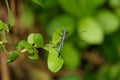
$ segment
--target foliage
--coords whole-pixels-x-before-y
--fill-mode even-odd
[[[56,50],[57,47],[56,46],[57,44],[58,46],[61,41],[61,37],[63,32],[62,32],[64,28],[61,28],[59,29],[54,33],[51,43],[44,45],[44,41],[42,35],[38,33],[32,33],[28,36],[27,41],[23,40],[18,43],[17,50],[15,51],[9,51],[9,52],[7,51],[9,55],[8,59],[8,63],[12,62],[18,58],[19,54],[26,52],[26,51],[30,54],[32,55],[30,56],[29,57],[29,58],[35,60],[39,59],[39,55],[38,57],[39,51],[36,49],[39,48],[44,48],[44,49],[49,51],[48,62],[48,67],[52,72],[56,72],[60,70],[62,67],[64,61],[63,60],[61,57],[58,57],[59,50]],[[3,24],[1,20],[1,27],[0,25],[1,29],[1,34],[3,34],[3,37],[4,35],[2,42],[1,40],[1,45],[2,45],[4,46],[3,42],[4,43],[7,42],[6,35],[5,37],[5,32],[2,32],[3,25],[4,23]],[[1,47],[1,52],[2,50],[2,46]],[[50,46],[45,46],[48,45]],[[5,50],[5,47],[4,48]]]
[[[15,22],[14,17],[9,7],[7,0],[6,1],[8,16],[8,22],[7,24],[1,20],[0,21],[0,34],[1,38],[0,43],[0,52],[4,51],[4,52],[8,53],[8,63],[14,61],[18,58],[21,53],[28,53],[28,58],[34,60],[38,60],[40,56],[41,57],[40,53],[42,53],[37,49],[45,49],[48,54],[47,61],[48,69],[53,72],[58,72],[63,66],[63,72],[62,74],[67,76],[61,77],[57,80],[113,80],[119,80],[120,68],[119,62],[120,56],[120,31],[119,33],[120,27],[120,0],[30,0],[32,1],[27,0],[23,1],[24,9],[24,14],[21,13],[22,17],[21,15],[20,21],[22,22],[21,26],[25,27],[29,27],[28,30],[33,29],[32,25],[33,26],[37,26],[34,28],[39,28],[42,33],[44,33],[44,36],[48,38],[43,38],[42,34],[38,33],[30,33],[27,38],[27,40],[20,40],[16,47],[16,50],[10,51],[6,50],[5,44],[6,46],[8,41],[6,35],[9,34],[13,27]],[[67,29],[69,34],[66,34],[64,45],[61,49],[60,45],[61,43],[63,44],[62,40],[63,32],[64,29]],[[70,75],[66,75],[67,73],[68,72],[68,74],[75,73],[81,75],[81,76],[73,75],[75,74]],[[78,72],[80,71],[84,71],[82,75]],[[48,43],[48,39],[52,40],[49,41]],[[68,71],[67,72],[64,73],[64,71]]]
[[[49,43],[48,44],[44,44],[44,41],[42,35],[38,33],[32,33],[28,35],[27,40],[26,42],[26,40],[22,40],[18,43],[17,48],[17,50],[12,51],[8,51],[5,46],[6,43],[7,45],[7,38],[6,33],[7,35],[6,31],[9,32],[9,31],[12,27],[14,23],[14,20],[13,15],[10,10],[8,3],[8,1],[6,0],[6,2],[8,13],[8,17],[9,15],[8,20],[9,21],[7,26],[7,24],[3,23],[0,19],[0,32],[2,36],[2,39],[0,43],[1,43],[0,46],[0,51],[2,51],[2,50],[7,53],[8,53],[8,63],[15,61],[19,56],[22,53],[27,52],[31,55],[27,57],[31,58],[29,59],[35,60],[39,59],[39,51],[36,49],[41,48],[42,48],[49,51],[48,62],[48,68],[53,72],[58,72],[62,67],[64,60],[62,59],[63,58],[58,56],[59,52],[59,50],[60,49],[56,50],[58,48],[60,48],[55,46],[59,46],[60,43],[62,38],[63,30],[66,28],[60,28],[54,32],[52,39],[53,40]],[[41,5],[41,2],[33,0],[35,2]],[[8,29],[8,24],[9,26],[10,24],[9,28]],[[48,45],[50,46],[45,46]]]
[[[80,31],[85,31],[80,34],[79,35],[80,38],[90,44],[101,44],[102,43],[104,39],[104,35],[103,31],[98,23],[93,19],[88,17],[89,18],[85,18],[78,23],[78,27],[79,25],[78,29],[78,33],[82,32]]]
[[[8,2],[9,1],[5,0],[7,8],[8,14],[8,22],[9,28],[13,28],[12,27],[14,24],[14,17],[9,7]]]

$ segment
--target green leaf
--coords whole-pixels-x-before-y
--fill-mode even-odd
[[[78,35],[79,39],[81,39],[88,43],[89,44],[101,44],[103,42],[104,38],[104,32],[101,27],[101,26],[95,19],[88,17],[81,19],[79,23],[78,24]],[[82,32],[83,31],[85,32]]]
[[[36,35],[32,33],[30,34],[29,35],[27,39],[27,42],[30,44],[34,44],[34,35]]]
[[[61,40],[63,33],[64,30],[68,30],[68,27],[63,27],[58,29],[57,29],[54,33],[52,37],[52,42],[51,40],[52,45],[56,45],[60,43],[61,41]]]
[[[23,40],[21,41],[20,41],[18,45],[18,49],[27,48],[32,48],[32,47],[27,41]]]
[[[56,50],[53,48],[49,47],[48,49],[49,51],[48,60],[47,65],[48,63],[48,69],[49,67],[50,71],[55,72],[57,72],[62,68],[64,60],[63,62],[63,60],[60,56],[58,59],[58,54]]]
[[[0,19],[0,30],[1,32],[4,28],[4,24]]]
[[[35,60],[39,59],[38,50],[34,48],[34,55],[33,56],[29,56],[30,59]]]
[[[23,40],[19,42],[18,47],[19,50],[24,49],[28,49],[26,50],[30,53],[33,53],[33,46],[29,44],[29,43],[24,40]]]
[[[80,51],[79,51],[75,48],[71,42],[66,42],[63,47],[61,55],[64,60],[64,64],[66,68],[73,70],[78,69],[78,68],[81,64],[81,55]],[[72,60],[71,61],[71,59],[72,59]]]
[[[13,27],[14,23],[14,17],[11,11],[9,9],[8,14],[8,21],[9,29],[11,29]]]
[[[35,47],[42,47],[44,43],[44,41],[42,35],[37,33],[33,34],[33,33],[29,35],[27,39],[27,42],[31,44],[31,45],[35,45]]]
[[[9,29],[11,29],[13,27],[14,23],[15,19],[14,21],[14,17],[9,7],[8,2],[9,1],[5,0],[7,8],[8,14],[8,21]]]
[[[0,46],[0,52],[4,51],[3,50],[3,46],[1,44]]]
[[[29,56],[30,59],[37,60],[39,58],[38,54],[38,50],[35,48],[30,44],[24,40],[23,40],[19,42],[18,47],[19,50],[23,49],[27,49],[28,53],[33,54],[33,56]]]
[[[43,8],[44,8],[43,1],[41,0],[32,0],[33,2],[39,5]]]
[[[27,48],[28,53],[32,54],[34,52],[32,48]]]
[[[100,23],[102,28],[106,34],[111,34],[117,31],[120,27],[119,24],[120,26],[120,21],[118,16],[114,13],[110,11],[106,10],[102,10],[104,11],[101,11],[98,13],[96,18],[99,23]]]
[[[8,57],[8,61],[7,62],[9,63],[14,61],[18,58],[19,54],[18,56],[19,52],[15,51],[14,51],[9,53],[11,55]]]
[[[52,42],[50,42],[54,45],[57,45],[59,42],[60,44],[62,33],[63,35],[62,30],[60,27],[59,29],[57,29],[54,33],[52,37]]]
[[[44,43],[43,38],[41,34],[36,33],[34,36],[34,43],[36,47],[42,47]]]

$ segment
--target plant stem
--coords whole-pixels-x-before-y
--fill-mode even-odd
[[[0,80],[10,80],[10,77],[8,67],[6,63],[7,62],[7,58],[6,54],[3,53],[5,52],[2,52],[0,57],[1,67],[1,77],[2,79]]]
[[[3,45],[3,51],[7,54],[8,54],[8,50],[7,52],[5,45]]]
[[[23,53],[27,51],[26,47],[25,49],[23,49],[19,52]]]
[[[9,1],[5,0],[6,5],[9,12],[9,7],[8,2]]]

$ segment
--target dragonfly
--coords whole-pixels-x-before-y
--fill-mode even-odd
[[[59,59],[63,46],[66,36],[67,32],[68,34],[68,29],[64,29],[63,32],[61,40],[59,50],[58,57]]]

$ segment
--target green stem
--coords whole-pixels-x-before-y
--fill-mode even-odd
[[[19,52],[23,53],[27,51],[26,47],[25,49],[23,49]]]
[[[5,30],[1,33],[2,35],[2,43],[7,43],[7,40]]]
[[[5,1],[7,7],[8,12],[9,10],[9,5],[7,0],[5,0]]]
[[[3,45],[3,51],[7,54],[8,54],[8,50],[7,52],[5,45]]]

